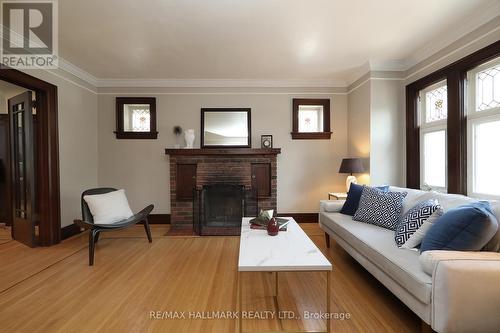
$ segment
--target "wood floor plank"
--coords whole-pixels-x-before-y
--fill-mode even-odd
[[[97,244],[95,267],[88,266],[85,234],[71,238],[54,247],[30,249],[18,244],[0,244],[0,290],[0,332],[237,332],[237,321],[233,319],[167,319],[156,319],[149,317],[152,310],[182,314],[189,318],[189,313],[231,312],[236,310],[238,290],[237,268],[239,237],[172,237],[164,236],[169,226],[153,226],[153,243],[147,243],[142,225],[116,233],[104,234]],[[419,332],[420,319],[369,274],[333,241],[330,250],[325,247],[323,234],[316,224],[303,224],[304,230],[333,263],[331,302],[333,312],[348,313],[351,319],[331,321],[334,332]],[[306,311],[325,311],[326,301],[325,297],[326,273],[279,273],[279,302],[280,310],[289,310],[299,315]],[[270,273],[244,273],[242,282],[243,290],[243,309],[250,311],[277,311],[273,297],[275,276]],[[324,322],[320,320],[286,320],[281,323],[276,317],[257,320],[244,320],[244,329],[251,331],[276,331],[282,327],[288,330],[313,330],[324,329]]]

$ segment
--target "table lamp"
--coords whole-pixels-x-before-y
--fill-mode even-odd
[[[344,158],[341,163],[340,170],[339,168],[339,173],[346,173],[351,174],[347,177],[346,182],[346,190],[348,193],[351,183],[353,183],[357,184],[357,180],[355,176],[353,176],[353,173],[363,173],[364,169],[360,158]]]

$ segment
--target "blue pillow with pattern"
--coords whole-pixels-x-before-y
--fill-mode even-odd
[[[353,218],[354,220],[367,223],[372,224],[389,229],[394,230],[398,224],[401,218],[402,209],[403,205],[403,201],[407,194],[407,192],[384,192],[378,189],[370,187],[365,187],[361,196],[359,207]]]
[[[398,225],[395,231],[395,240],[398,246],[399,247],[403,246],[414,233],[437,211],[441,208],[441,207],[436,199],[428,199],[430,200],[423,201],[419,203],[409,210],[403,217],[401,221]]]
[[[365,185],[359,185],[351,182],[350,186],[345,203],[341,209],[340,213],[352,216],[354,215],[358,208],[362,193]],[[377,188],[385,192],[389,191],[389,186],[379,186]]]

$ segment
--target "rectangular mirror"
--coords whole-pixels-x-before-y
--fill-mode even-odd
[[[201,111],[201,148],[230,147],[251,148],[251,108],[203,108]]]

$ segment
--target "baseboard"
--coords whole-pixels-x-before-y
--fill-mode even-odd
[[[318,213],[281,213],[277,215],[279,216],[293,217],[297,223],[318,223]],[[61,239],[63,240],[78,234],[82,231],[80,229],[76,224],[72,224],[61,228]],[[151,214],[147,217],[150,224],[170,224],[170,214]]]
[[[170,214],[151,214],[148,216],[148,220],[149,224],[170,224]]]
[[[82,231],[79,226],[76,225],[76,224],[72,224],[61,228],[61,240],[65,240],[66,239],[76,235],[82,232]]]
[[[318,221],[318,213],[279,213],[278,216],[283,217],[293,217],[296,222],[301,223],[317,223]]]

